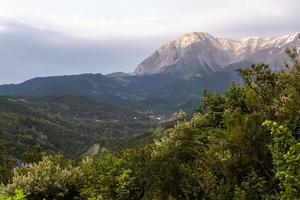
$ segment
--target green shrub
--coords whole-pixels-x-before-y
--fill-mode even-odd
[[[15,194],[11,196],[1,195],[0,193],[0,200],[26,200],[25,196],[21,190],[17,190],[16,188],[15,193]]]
[[[64,199],[73,199],[76,195],[76,178],[78,177],[77,168],[74,167],[73,162],[65,159],[61,156],[44,156],[41,162],[26,165],[22,167],[16,168],[13,173],[12,181],[6,188],[6,193],[10,194],[17,189],[21,188],[28,198],[33,200],[48,199],[57,199],[55,200]]]

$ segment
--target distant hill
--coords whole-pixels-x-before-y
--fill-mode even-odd
[[[56,153],[61,152],[70,157],[75,157],[86,151],[90,146],[96,142],[102,142],[101,137],[117,138],[121,138],[125,139],[135,135],[146,133],[147,129],[155,125],[155,122],[150,120],[147,116],[139,113],[122,108],[104,104],[85,98],[77,96],[55,96],[33,97],[21,97],[0,97],[0,143],[13,147],[19,152],[23,152],[32,148],[37,143],[41,144],[46,151]]]
[[[187,80],[165,73],[149,75],[135,76],[116,76],[108,77],[98,74],[89,74],[66,76],[35,78],[20,84],[12,85],[4,85],[0,86],[0,95],[5,96],[42,96],[78,95],[86,97],[105,104],[121,107],[143,113],[148,113],[153,112],[157,115],[168,116],[181,109],[187,104],[193,102],[189,108],[190,110],[198,103],[200,103],[203,90],[207,89],[216,92],[222,92],[232,81],[237,80],[236,72],[231,71],[221,71],[202,78],[196,77],[193,79]]]

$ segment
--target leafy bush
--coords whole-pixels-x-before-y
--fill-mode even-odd
[[[0,200],[26,200],[25,196],[21,190],[15,190],[15,194],[11,196],[7,196],[3,195],[0,194]]]
[[[44,198],[47,199],[69,199],[74,197],[77,195],[76,190],[77,192],[76,186],[77,184],[76,179],[78,176],[78,172],[71,161],[66,160],[61,156],[45,156],[40,162],[32,164],[28,164],[22,167],[16,168],[13,173],[12,181],[6,188],[6,193],[13,193],[16,189],[21,188],[28,198],[29,199],[39,200]]]

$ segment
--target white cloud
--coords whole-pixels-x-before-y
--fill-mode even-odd
[[[0,16],[10,19],[21,21],[30,25],[55,28],[73,34],[77,34],[82,36],[105,37],[120,35],[127,37],[170,35],[176,35],[192,31],[204,31],[227,35],[244,35],[248,34],[243,29],[246,24],[255,25],[259,28],[263,25],[278,23],[283,26],[284,32],[294,29],[286,26],[292,19],[299,18],[298,10],[300,2],[296,0],[253,0],[249,1],[243,0],[145,0],[129,0],[125,1],[121,0],[45,0],[28,0],[24,1],[16,0],[2,0],[0,3]],[[228,30],[226,26],[230,27],[232,30]],[[269,34],[274,34],[271,30]],[[238,28],[240,24],[242,28]]]

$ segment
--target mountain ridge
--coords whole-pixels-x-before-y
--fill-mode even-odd
[[[194,32],[182,36],[176,40],[175,40],[164,45],[154,52],[151,56],[147,58],[138,65],[134,71],[133,75],[147,75],[167,72],[172,73],[176,73],[185,78],[189,78],[191,76],[199,76],[201,77],[223,69],[230,65],[243,61],[261,62],[264,61],[269,64],[278,71],[278,65],[283,65],[283,61],[287,58],[284,51],[288,46],[289,48],[296,47],[300,52],[300,46],[298,38],[300,34],[296,33],[279,37],[250,37],[238,39],[218,38],[213,36],[208,33],[198,32]],[[265,51],[270,54],[266,57]]]

